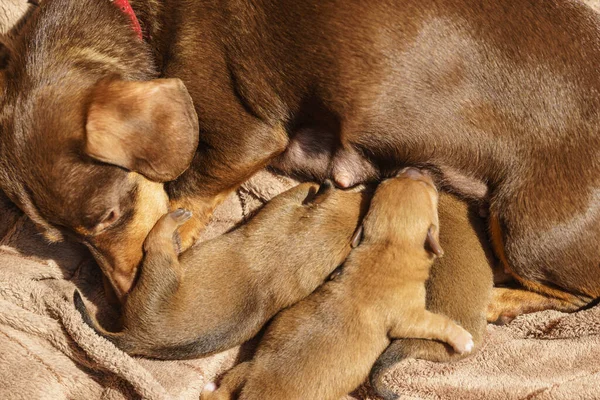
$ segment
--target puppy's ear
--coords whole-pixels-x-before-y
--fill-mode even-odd
[[[362,223],[360,226],[358,226],[353,235],[351,239],[351,248],[355,248],[359,246],[363,238],[364,230]]]
[[[433,225],[431,225],[428,229],[425,246],[426,244],[426,249],[432,253],[437,257],[442,257],[444,253],[444,252],[439,243],[439,242],[434,233],[435,229]]]
[[[187,169],[195,153],[198,142],[198,119],[191,99],[181,79],[157,79],[150,81],[126,81],[114,80],[99,83],[93,93],[87,115],[85,153],[100,161],[115,165],[140,173],[152,181],[163,182],[174,180]]]

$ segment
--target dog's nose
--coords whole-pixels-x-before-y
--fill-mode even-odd
[[[407,167],[400,172],[397,176],[404,176],[409,178],[413,180],[421,181],[430,185],[435,188],[435,184],[429,175],[424,173],[420,170],[416,168],[412,167]]]

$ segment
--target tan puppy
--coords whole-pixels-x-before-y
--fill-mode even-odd
[[[174,233],[191,215],[185,210],[174,211],[160,219],[147,238],[145,244],[145,256],[139,279],[124,304],[124,330],[118,333],[111,333],[104,330],[90,317],[78,292],[73,299],[87,324],[127,353],[165,359],[189,358],[224,350],[244,342],[257,334],[264,324],[280,310],[293,304],[313,292],[346,257],[350,253],[352,238],[370,197],[366,192],[352,192],[335,189],[329,181],[319,187],[314,184],[302,184],[274,198],[249,222],[238,229],[192,248],[178,257],[173,242]]]
[[[279,315],[268,329],[253,359],[237,366],[225,376],[219,389],[215,391],[213,383],[206,386],[201,400],[229,399],[233,393],[240,392],[240,399],[303,399],[336,399],[355,388],[365,380],[373,364],[393,338],[410,337],[439,340],[450,343],[458,353],[468,352],[474,347],[471,335],[447,317],[425,310],[425,284],[435,255],[442,255],[438,239],[437,192],[431,180],[414,169],[409,169],[396,178],[383,182],[375,193],[370,210],[364,221],[364,238],[361,246],[351,254],[340,276],[324,285],[312,295]]]
[[[426,284],[426,306],[429,311],[443,314],[456,321],[473,335],[474,350],[478,349],[483,340],[486,327],[486,310],[491,298],[493,280],[492,267],[494,262],[492,253],[487,241],[485,223],[477,214],[477,210],[471,209],[464,202],[449,194],[441,193],[439,199],[439,217],[441,229],[439,239],[444,252],[444,257],[436,260],[431,269],[430,277]],[[394,399],[398,396],[387,387],[384,378],[391,366],[406,358],[416,358],[437,361],[454,361],[467,356],[455,352],[444,343],[419,339],[400,339],[394,341],[379,358],[372,369],[370,381],[377,394],[386,399]]]

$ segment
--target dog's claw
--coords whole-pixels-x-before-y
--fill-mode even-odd
[[[192,212],[188,210],[181,208],[178,209],[170,213],[171,218],[172,218],[180,225],[182,224],[191,218],[192,214]]]

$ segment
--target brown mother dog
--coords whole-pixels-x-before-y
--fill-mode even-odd
[[[192,209],[196,218],[181,231],[184,248],[190,245],[218,201],[261,167],[274,162],[285,171],[307,174],[319,179],[332,175],[341,186],[386,176],[405,163],[434,168],[449,188],[477,199],[489,195],[493,238],[498,256],[525,286],[553,298],[520,295],[515,307],[575,309],[600,296],[600,161],[600,95],[600,40],[600,18],[583,4],[567,1],[521,1],[413,0],[389,2],[325,0],[290,1],[248,0],[215,1],[139,0],[131,2],[147,35],[143,43],[131,28],[131,19],[107,0],[46,0],[30,18],[7,69],[0,114],[0,172],[2,189],[52,238],[64,227],[89,245],[120,294],[129,290],[140,257],[143,238],[168,205],[160,184],[147,183],[173,180],[187,165],[195,149],[195,119],[185,89],[176,81],[151,81],[158,76],[181,78],[192,96],[199,119],[200,142],[189,170],[165,188],[172,206]],[[511,305],[515,297],[504,293],[505,304]]]

